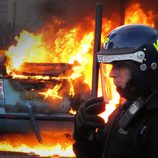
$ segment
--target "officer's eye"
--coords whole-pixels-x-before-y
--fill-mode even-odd
[[[125,62],[116,62],[112,64],[113,66],[113,68],[120,69],[118,68],[129,67],[129,64]]]

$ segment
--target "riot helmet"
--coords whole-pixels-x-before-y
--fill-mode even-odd
[[[119,92],[121,96],[129,100],[136,99],[136,98],[141,96],[142,95],[146,92],[151,90],[158,86],[158,31],[153,28],[145,25],[137,24],[132,24],[128,25],[124,25],[117,28],[111,31],[108,35],[102,49],[98,52],[97,57],[98,62],[100,63],[101,73],[101,74],[105,74],[104,73],[105,68],[101,68],[108,64],[126,65],[130,70],[132,75],[131,79],[127,82],[126,87],[122,89],[122,88],[117,87],[117,91]]]

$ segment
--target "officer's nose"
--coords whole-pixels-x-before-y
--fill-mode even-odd
[[[118,69],[117,68],[113,66],[111,70],[109,75],[111,78],[115,78],[116,77],[118,73]]]

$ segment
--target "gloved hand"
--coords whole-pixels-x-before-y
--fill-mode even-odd
[[[101,117],[97,116],[99,114],[105,110],[105,107],[103,97],[97,97],[99,98],[95,98],[91,99],[84,104],[80,106],[80,107],[75,117],[74,126],[74,135],[73,135],[75,140],[82,141],[86,141],[90,138],[93,133],[95,133],[96,128],[100,128],[104,127],[105,124],[103,119]]]

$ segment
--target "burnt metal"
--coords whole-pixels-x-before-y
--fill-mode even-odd
[[[34,132],[36,136],[38,141],[40,142],[38,143],[42,143],[42,139],[40,133],[35,119],[33,113],[31,105],[27,104],[28,111],[30,116],[30,122]]]
[[[43,156],[37,155],[33,153],[29,153],[19,152],[3,151],[0,151],[0,158],[49,158],[58,157],[58,155],[53,155],[55,156],[51,155],[53,156]],[[66,157],[59,157],[62,158],[68,158]],[[75,157],[70,157],[73,158]]]
[[[0,75],[4,75],[4,77],[7,73],[6,72],[6,68],[5,63],[6,59],[5,55],[1,54],[0,55]],[[1,53],[1,52],[0,51],[0,53]]]
[[[55,113],[53,114],[47,114],[49,115],[45,114],[35,114],[33,115],[35,119],[39,120],[58,121],[63,121],[61,122],[66,121],[73,121],[74,119],[74,115],[72,115],[65,113]],[[3,119],[24,119],[29,120],[30,118],[29,114],[28,113],[24,113],[20,112],[22,113],[9,113],[5,114],[7,113],[4,114],[0,113],[0,118]]]
[[[66,79],[56,80],[54,79],[50,80],[18,79],[7,78],[3,78],[4,90],[5,97],[4,95],[5,100],[0,100],[2,105],[4,106],[4,109],[7,114],[20,113],[25,115],[28,112],[26,104],[29,100],[29,103],[32,107],[34,114],[39,114],[38,116],[42,114],[48,114],[48,117],[58,113],[69,113],[70,109],[76,110],[79,108],[80,104],[85,102],[86,100],[90,95],[90,90],[87,84],[81,82],[83,81],[79,80],[74,80],[70,81]],[[60,96],[62,96],[62,98],[54,98],[51,96],[44,97],[46,96],[43,93],[47,92],[48,89],[52,89],[57,85],[59,85],[58,94]],[[69,94],[71,83],[74,85],[74,89],[78,89],[74,96],[69,95]]]
[[[99,69],[99,63],[97,61],[97,53],[100,49],[101,41],[101,37],[102,21],[102,14],[103,6],[102,1],[98,1],[98,3],[96,5],[96,10],[95,25],[95,30],[94,45],[93,61],[93,67],[92,82],[92,90],[91,95],[92,97],[96,97],[97,95],[98,89],[98,85]]]
[[[4,151],[0,151],[0,158],[40,158],[40,156],[38,155],[27,153],[18,152]],[[48,157],[42,157],[45,158],[50,158]]]
[[[24,62],[20,68],[21,70],[19,71],[15,70],[16,75],[17,74],[24,75],[36,76],[34,75],[43,75],[54,76],[56,77],[62,74],[67,74],[67,73],[71,74],[72,73],[72,69],[70,64],[66,63],[31,63],[25,62],[25,64]]]

